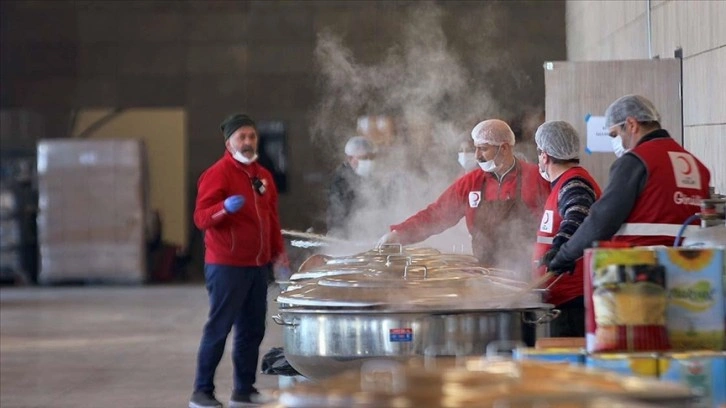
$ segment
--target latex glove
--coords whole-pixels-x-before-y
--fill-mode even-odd
[[[272,266],[272,272],[273,274],[272,281],[289,281],[292,272],[290,268],[290,262],[285,252],[279,255],[275,261]]]
[[[378,241],[376,245],[376,247],[380,247],[383,245],[391,243],[398,243],[400,242],[400,238],[398,233],[394,230],[382,236]]]
[[[292,272],[289,266],[285,265],[276,265],[275,268],[275,273],[274,273],[276,281],[289,281],[290,278],[292,274]]]
[[[224,210],[228,213],[234,213],[241,209],[245,203],[245,197],[241,195],[233,195],[224,200]]]
[[[547,267],[547,271],[552,273],[556,275],[560,275],[564,273],[570,273],[570,274],[574,273],[575,265],[575,261],[565,261],[555,256],[549,263]]]

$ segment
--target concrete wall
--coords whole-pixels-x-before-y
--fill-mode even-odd
[[[497,98],[501,116],[516,117],[520,109],[544,106],[542,61],[565,59],[565,1],[436,1],[425,3],[414,1],[222,1],[204,0],[66,1],[0,1],[2,70],[0,90],[1,107],[30,109],[43,115],[47,137],[67,137],[73,126],[70,119],[73,109],[179,107],[186,110],[188,145],[187,192],[191,206],[195,200],[197,176],[223,153],[223,143],[217,125],[227,114],[244,110],[260,120],[284,120],[288,127],[289,191],[281,197],[282,224],[288,229],[304,229],[320,220],[325,206],[324,189],[328,173],[340,158],[320,153],[310,136],[312,110],[320,103],[319,72],[314,53],[319,33],[327,30],[338,35],[358,63],[373,64],[384,59],[399,38],[412,9],[427,3],[443,10],[442,25],[448,46],[472,75],[472,85],[481,84]],[[192,245],[199,246],[200,236],[192,229]],[[479,106],[468,106],[472,115],[484,109]],[[352,129],[356,118],[350,117]]]
[[[723,157],[726,152],[726,24],[726,2],[718,0],[663,0],[651,2],[651,44],[653,56],[673,58],[676,47],[683,48],[683,79],[684,145],[708,166],[712,175],[712,183],[720,193],[726,193],[726,164]],[[598,1],[570,0],[566,6],[568,60],[643,59],[648,58],[648,35],[647,14],[648,2],[644,0]]]

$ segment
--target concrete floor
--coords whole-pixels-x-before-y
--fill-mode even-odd
[[[0,288],[0,408],[58,407],[125,407],[152,408],[186,407],[192,388],[197,350],[208,307],[204,285],[181,286],[10,288]],[[272,347],[282,345],[282,329],[268,318],[277,310],[274,300],[278,290],[270,288],[267,332],[260,350],[260,358]],[[227,403],[232,387],[230,347],[229,343],[217,373],[216,382],[218,399]],[[257,387],[261,389],[278,388],[278,377],[258,374]]]

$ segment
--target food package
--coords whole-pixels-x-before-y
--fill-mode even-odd
[[[612,353],[604,354],[592,354],[586,357],[586,367],[615,372],[622,375],[642,377],[657,378],[659,374],[658,359],[658,354],[654,353]]]
[[[689,387],[697,398],[690,406],[694,408],[726,408],[726,352],[716,352],[703,351],[699,352],[679,353],[670,353],[662,355],[659,362],[660,379],[685,385]]]
[[[585,363],[585,351],[581,348],[552,348],[546,349],[524,348],[518,348],[514,350],[513,357],[518,360],[534,360],[538,361],[568,363],[575,365],[581,365]]]
[[[586,321],[590,321],[586,328],[586,339],[588,352],[662,351],[670,349],[667,333],[665,312],[667,301],[665,286],[665,269],[657,264],[655,252],[649,249],[638,249],[602,248],[590,250],[589,263],[586,267],[586,274],[590,276],[585,285],[586,309]]]
[[[662,248],[657,250],[659,263],[665,267],[668,296],[667,317],[667,325],[670,342],[674,350],[682,351],[689,350],[713,350],[718,351],[724,349],[725,333],[724,299],[723,286],[724,250],[713,248]]]
[[[40,270],[38,278],[40,283],[84,282],[143,283],[146,279],[146,243],[145,230],[148,205],[148,176],[143,142],[129,139],[97,140],[53,139],[41,141],[38,145],[38,160],[39,212],[37,219],[40,257]]]

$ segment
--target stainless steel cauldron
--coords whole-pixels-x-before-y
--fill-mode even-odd
[[[348,258],[337,258],[338,264],[328,257],[315,258],[292,279],[295,283],[276,298],[282,309],[274,321],[284,327],[285,355],[290,364],[308,378],[320,379],[359,365],[366,359],[377,358],[403,359],[418,355],[481,355],[492,341],[523,341],[523,319],[530,319],[532,324],[549,322],[559,314],[550,305],[541,303],[541,293],[521,294],[527,284],[498,276],[461,255],[445,254],[425,248],[405,249],[398,246],[394,250],[381,248]]]
[[[365,360],[375,358],[404,359],[414,356],[432,355],[449,356],[483,355],[490,342],[503,341],[520,342],[523,338],[523,324],[541,324],[549,322],[559,314],[558,310],[551,309],[551,305],[541,304],[515,309],[461,310],[462,309],[417,311],[363,310],[349,310],[294,308],[283,309],[272,319],[278,324],[283,326],[285,355],[289,363],[304,376],[314,379],[322,379],[352,368],[358,368]]]

